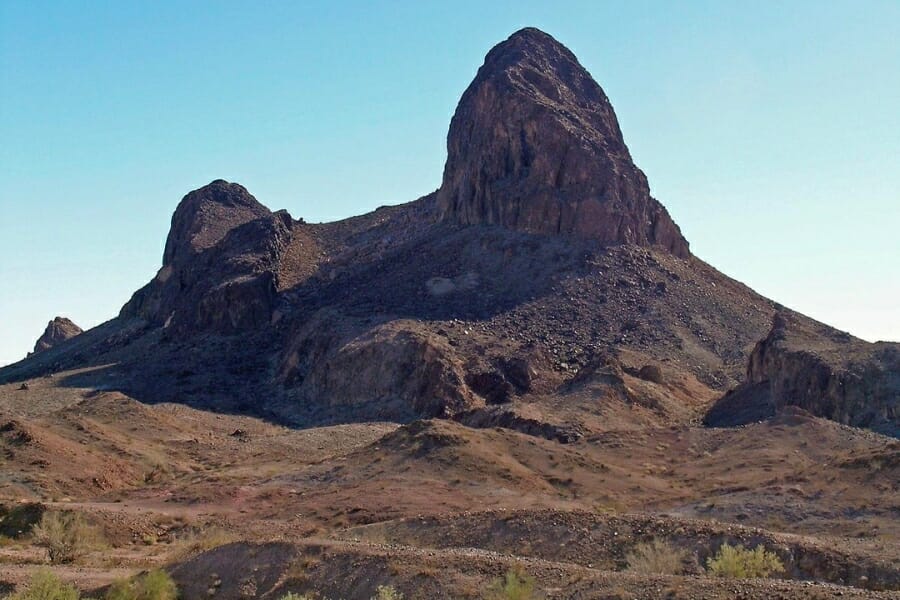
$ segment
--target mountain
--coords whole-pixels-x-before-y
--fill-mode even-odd
[[[311,224],[265,207],[241,185],[218,180],[185,196],[174,212],[160,272],[124,306],[119,317],[84,338],[77,352],[59,352],[0,371],[3,380],[92,364],[112,364],[122,392],[150,402],[173,401],[259,414],[294,423],[336,422],[372,418],[406,421],[419,417],[444,416],[481,424],[520,422],[519,407],[532,405],[533,421],[585,432],[604,423],[685,422],[731,388],[781,379],[781,361],[766,361],[765,376],[758,372],[759,343],[768,335],[776,314],[786,314],[806,333],[803,344],[847,336],[770,302],[691,255],[687,242],[663,206],[650,196],[646,177],[632,161],[608,97],[570,51],[544,32],[525,28],[492,49],[460,101],[448,133],[448,157],[440,189],[416,201],[333,223]],[[826,401],[780,391],[743,414],[769,416],[773,405],[797,404],[817,415],[897,433],[896,385],[870,385],[837,411]],[[740,416],[716,417],[729,402],[719,405],[709,423],[739,422]],[[879,366],[896,380],[896,361]],[[606,396],[617,400],[599,406],[591,399]]]
[[[546,33],[525,28],[493,48],[460,101],[448,134],[448,157],[440,188],[414,201],[331,223],[312,223],[266,207],[241,185],[219,179],[185,195],[175,210],[159,270],[111,320],[0,370],[0,530],[16,539],[4,544],[0,594],[25,581],[44,556],[27,531],[45,510],[80,514],[102,531],[109,545],[60,571],[96,598],[116,579],[162,564],[178,583],[183,599],[283,598],[289,592],[325,598],[372,598],[387,584],[411,598],[479,598],[507,572],[525,572],[549,598],[893,598],[900,589],[900,521],[896,518],[900,476],[898,419],[899,344],[869,344],[766,299],[698,259],[630,156],[608,97],[569,51]],[[706,565],[727,544],[766,549],[784,568],[776,577],[740,580],[709,576]],[[665,567],[635,560],[649,550],[664,552]]]

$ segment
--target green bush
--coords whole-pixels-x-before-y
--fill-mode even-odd
[[[535,591],[535,582],[533,578],[525,574],[520,569],[512,569],[507,571],[504,577],[494,581],[488,589],[486,600],[531,600],[537,597]]]
[[[39,570],[33,574],[25,589],[9,597],[8,600],[79,600],[79,592],[73,585],[62,582],[58,577],[48,570]]]
[[[404,596],[401,592],[397,591],[393,586],[385,586],[384,585],[376,587],[376,595],[372,597],[372,600],[403,600]]]
[[[88,524],[84,517],[78,513],[53,511],[44,513],[39,522],[32,530],[32,537],[36,544],[47,549],[51,564],[70,563],[83,554],[100,545],[101,538],[97,530]]]
[[[683,573],[683,565],[686,555],[684,551],[675,548],[665,541],[660,539],[655,539],[650,543],[639,543],[626,557],[629,571],[642,574],[656,574],[677,575]]]
[[[130,579],[121,579],[114,582],[110,587],[105,596],[106,600],[175,600],[178,595],[177,587],[169,575],[161,569],[155,569]]]
[[[735,546],[724,543],[714,557],[710,557],[707,561],[707,571],[713,576],[732,578],[754,578],[767,577],[774,573],[784,573],[784,566],[776,553],[767,551],[761,544],[752,550],[746,549],[741,545]]]

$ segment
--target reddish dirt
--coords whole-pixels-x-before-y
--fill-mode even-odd
[[[550,597],[697,597],[875,597],[874,589],[900,587],[897,505],[900,443],[876,434],[846,427],[793,410],[771,421],[733,429],[710,429],[688,424],[665,427],[638,423],[622,429],[584,430],[581,438],[569,444],[509,429],[469,427],[449,421],[419,421],[406,426],[373,423],[302,429],[279,427],[254,418],[206,412],[177,405],[146,406],[117,393],[59,387],[55,378],[32,380],[28,394],[40,393],[45,402],[26,403],[15,385],[0,386],[3,468],[0,484],[3,505],[27,500],[41,501],[51,510],[78,510],[103,529],[110,548],[87,555],[58,573],[88,590],[151,566],[170,564],[191,598],[203,595],[211,583],[188,573],[221,578],[216,597],[237,598],[253,577],[257,591],[274,598],[288,589],[321,591],[336,596],[365,598],[379,582],[397,585],[412,597],[472,597],[513,564],[526,568]],[[705,578],[699,565],[723,542],[762,544],[782,555],[792,579],[735,583]],[[695,561],[694,575],[643,580],[625,571],[625,554],[639,541],[662,538],[690,551]],[[27,537],[9,541],[0,553],[0,581],[21,582],[46,559]],[[282,563],[265,563],[274,571],[264,578],[246,555],[275,542],[288,545]],[[203,547],[240,539],[205,558]]]

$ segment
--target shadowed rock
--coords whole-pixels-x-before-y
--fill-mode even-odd
[[[788,313],[780,313],[775,316],[770,334],[757,344],[749,358],[746,383],[725,395],[710,411],[704,420],[708,425],[727,426],[764,418],[785,407],[799,407],[814,415],[900,437],[900,344],[881,342],[872,344],[826,326]]]
[[[185,331],[207,330],[222,333],[230,333],[261,327],[270,321],[276,294],[278,263],[292,236],[292,219],[284,210],[273,214],[240,185],[217,180],[184,197],[175,211],[163,258],[163,266],[149,284],[137,292],[121,311],[122,317],[138,317],[155,324]]]

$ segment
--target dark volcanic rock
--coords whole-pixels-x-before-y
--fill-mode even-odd
[[[604,92],[568,49],[540,30],[523,29],[492,49],[459,103],[448,133],[448,155],[438,199],[443,218],[466,224],[495,224],[531,233],[577,235],[605,242],[660,246],[680,257],[689,257],[688,244],[664,207],[650,196],[646,175],[636,167],[624,142],[614,111]]]
[[[421,330],[415,324],[399,321],[374,327],[357,335],[351,334],[339,338],[335,332],[341,329],[340,316],[333,314],[320,315],[304,325],[294,337],[280,368],[283,381],[294,388],[293,394],[300,405],[317,406],[324,411],[332,413],[349,410],[374,417],[402,418],[448,416],[480,404],[465,385],[461,359],[446,342]]]
[[[769,335],[757,344],[750,356],[745,384],[724,396],[710,411],[704,421],[709,425],[733,425],[767,416],[784,407],[796,406],[814,415],[900,437],[900,344],[881,342],[872,344],[804,318],[787,313],[779,313],[775,318]]]
[[[187,331],[207,330],[222,333],[231,333],[260,327],[270,322],[276,294],[278,263],[292,236],[292,220],[286,212],[271,213],[240,185],[218,180],[185,196],[174,213],[161,268],[154,280],[137,292],[122,310],[122,317],[138,317],[155,324]]]
[[[123,307],[121,316],[47,353],[0,370],[0,384],[87,365],[116,365],[115,372],[102,376],[134,397],[154,402],[178,402],[310,422],[467,416],[464,422],[488,427],[497,425],[559,440],[573,439],[566,423],[588,422],[593,427],[626,428],[635,423],[691,423],[709,400],[743,382],[749,359],[748,383],[718,403],[706,422],[732,424],[767,417],[786,404],[800,406],[818,415],[887,432],[897,426],[897,346],[865,344],[796,315],[764,340],[777,306],[690,255],[687,244],[663,207],[649,195],[647,180],[631,159],[608,99],[571,53],[546,34],[528,28],[494,48],[460,102],[448,134],[448,159],[441,189],[418,200],[332,223],[307,224],[268,210],[240,185],[218,180],[185,196],[174,213],[160,272]],[[517,410],[522,404],[553,408],[526,413]],[[560,419],[544,427],[548,413]]]
[[[174,268],[191,263],[197,255],[219,243],[231,230],[240,225],[271,214],[269,210],[259,202],[241,185],[220,180],[216,180],[207,185],[186,195],[179,204],[172,218],[170,231],[166,242],[163,259],[163,267],[170,266]]]
[[[58,316],[49,322],[44,332],[37,341],[34,348],[35,353],[44,351],[49,349],[64,341],[76,336],[84,331],[70,319]]]

